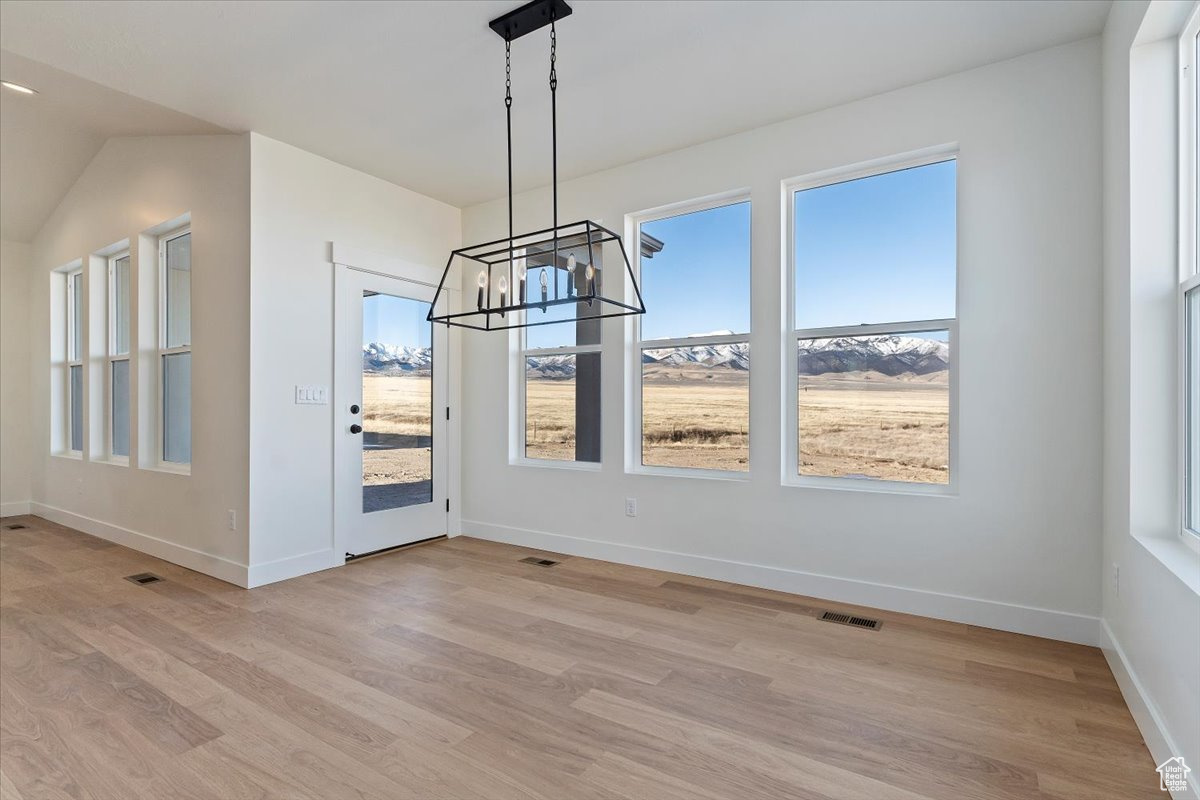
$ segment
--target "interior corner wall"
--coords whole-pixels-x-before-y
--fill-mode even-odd
[[[471,447],[464,465],[464,533],[557,551],[598,557],[1088,643],[1099,639],[1101,357],[1100,44],[1094,37],[564,182],[560,187],[561,219],[594,218],[619,231],[627,213],[749,187],[752,199],[751,470],[748,482],[625,473],[623,454],[626,374],[622,319],[604,321],[602,464],[600,473],[509,465],[508,342],[504,335],[471,332],[464,337],[464,439]],[[959,144],[959,184],[960,456],[958,496],[946,497],[781,486],[780,482],[782,321],[780,180],[948,143]],[[506,211],[502,200],[464,210],[464,239],[481,242],[504,235]],[[551,208],[548,189],[518,194],[515,211],[518,231],[542,228]],[[624,497],[638,498],[638,517],[624,516]]]
[[[256,133],[251,135],[250,426],[251,586],[343,563],[333,549],[333,448],[335,400],[327,405],[296,405],[293,388],[298,384],[333,385],[335,303],[330,244],[369,251],[441,269],[450,251],[460,245],[462,219],[459,209]],[[451,356],[451,392],[456,386],[457,359]]]
[[[32,250],[30,244],[4,240],[0,244],[0,517],[28,513],[31,487],[30,382],[30,349],[32,336],[29,327],[29,296]]]
[[[247,135],[118,137],[107,141],[40,230],[34,241],[28,300],[31,353],[31,500],[34,513],[236,583],[245,583],[247,555],[248,474],[249,318],[249,140]],[[192,302],[192,459],[190,476],[151,469],[136,459],[138,420],[158,412],[153,402],[136,404],[130,467],[103,462],[95,451],[83,459],[51,454],[51,302],[51,275],[55,270],[125,239],[136,244],[144,231],[190,212],[193,247]],[[133,358],[152,376],[156,334],[150,323],[135,328]],[[86,408],[104,407],[92,401],[104,387],[88,382]],[[133,300],[133,307],[158,302],[151,287]],[[144,275],[158,264],[141,262],[135,246],[134,269]],[[84,320],[95,335],[102,335],[103,325],[89,317]],[[238,530],[229,530],[228,511],[236,513]],[[102,425],[102,414],[93,413],[89,425]],[[105,280],[98,267],[90,280]],[[103,350],[93,341],[89,350],[97,354]]]
[[[1174,245],[1174,181],[1163,196],[1155,197],[1148,171],[1174,172],[1174,41],[1132,48],[1154,4],[1143,1],[1114,4],[1103,35],[1104,320],[1103,503],[1103,560],[1101,576],[1106,655],[1156,762],[1182,755],[1190,765],[1200,764],[1200,600],[1200,561],[1177,539],[1176,444],[1175,294],[1178,277]],[[1140,104],[1156,101],[1145,92],[1159,96],[1160,108],[1151,115]],[[1147,141],[1155,122],[1166,134],[1162,141]],[[1154,68],[1157,60],[1162,69],[1147,77],[1136,68]],[[1193,772],[1193,797],[1200,797],[1200,787]]]

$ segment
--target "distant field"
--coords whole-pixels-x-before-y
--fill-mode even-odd
[[[857,475],[880,479],[934,483],[948,483],[949,437],[949,394],[945,371],[931,376],[888,378],[880,375],[802,376],[798,396],[800,439],[800,474],[814,476],[836,476]]]
[[[431,379],[427,376],[365,374],[363,381],[363,485],[384,485],[429,480],[432,475],[430,440],[431,424]]]
[[[885,377],[874,372],[802,377],[797,397],[800,426],[800,472],[804,475],[844,476],[857,475],[879,479],[944,483],[948,481],[949,395],[945,372],[924,376]],[[748,469],[748,373],[724,369],[654,367],[648,368],[644,383],[644,429],[643,460],[645,464],[744,471]],[[369,375],[364,378],[364,427],[367,434],[402,434],[403,447],[371,449],[364,452],[364,481],[370,485],[423,480],[429,478],[430,382],[428,377]],[[527,382],[526,456],[532,459],[573,460],[575,436],[574,379],[529,378]]]

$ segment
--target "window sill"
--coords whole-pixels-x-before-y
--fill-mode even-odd
[[[858,493],[871,493],[954,499],[958,497],[957,489],[951,484],[924,484],[842,477],[797,477],[787,476],[781,481],[784,487],[827,490]]]
[[[112,457],[100,459],[96,459],[93,463],[103,464],[112,466],[125,467],[129,467],[129,461],[127,457],[113,456]]]
[[[626,473],[631,475],[693,479],[713,480],[740,483],[750,482],[750,471],[741,472],[695,468],[685,468],[636,465],[626,469]]]
[[[1200,553],[1190,547],[1188,543],[1181,540],[1180,534],[1159,536],[1147,535],[1134,535],[1133,538],[1166,568],[1196,594],[1200,596]]]
[[[191,476],[191,468],[190,464],[182,465],[160,462],[160,463],[142,468],[148,471],[185,476]]]
[[[517,458],[509,461],[510,466],[525,467],[544,469],[556,469],[593,472],[599,472],[602,464],[595,462],[561,461],[546,459]]]
[[[83,456],[81,452],[71,451],[66,452],[61,452],[51,453],[51,457],[74,461],[83,462]]]

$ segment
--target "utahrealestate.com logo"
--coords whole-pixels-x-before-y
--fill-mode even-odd
[[[1160,775],[1160,790],[1171,792],[1187,792],[1187,775],[1192,771],[1186,764],[1183,757],[1177,756],[1167,760],[1157,767],[1157,771]]]

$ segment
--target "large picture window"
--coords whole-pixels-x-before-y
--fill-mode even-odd
[[[66,388],[67,446],[71,453],[82,454],[84,437],[83,427],[84,415],[83,381],[84,365],[84,320],[83,309],[85,300],[82,268],[66,274],[66,319],[67,325],[66,338],[67,384]]]
[[[790,206],[792,331],[788,341],[791,430],[788,444],[789,482],[807,483],[852,480],[947,487],[952,481],[953,441],[952,376],[956,331],[956,161],[949,154],[788,184]]]
[[[189,465],[191,460],[191,291],[192,262],[190,229],[183,228],[164,235],[159,240],[159,275],[160,307],[158,357],[160,384],[160,458],[164,464]]]
[[[749,199],[725,198],[718,201],[689,204],[637,218],[637,270],[647,313],[633,319],[635,355],[634,469],[733,473],[749,471],[751,210]]]
[[[108,259],[108,308],[107,359],[109,456],[117,460],[129,458],[130,405],[130,309],[131,293],[130,256],[127,251]]]

